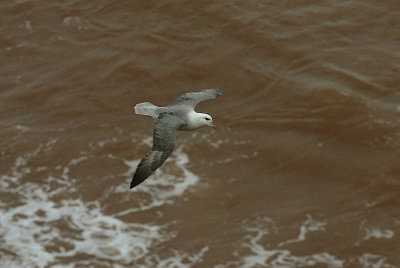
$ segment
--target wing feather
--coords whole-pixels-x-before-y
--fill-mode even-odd
[[[135,172],[132,180],[130,184],[131,189],[136,186],[142,182],[147,178],[158,168],[162,165],[171,153],[175,147],[176,141],[176,129],[183,124],[184,124],[183,120],[172,114],[168,113],[161,113],[156,121],[155,128],[153,134],[153,145],[151,149],[140,162]]]
[[[174,106],[183,104],[192,106],[192,108],[196,108],[195,107],[198,103],[202,101],[214,99],[223,94],[223,91],[220,89],[207,89],[197,92],[192,92],[186,93],[177,98],[174,103],[173,103],[167,106]]]

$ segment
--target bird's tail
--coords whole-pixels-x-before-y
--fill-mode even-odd
[[[159,118],[158,117],[158,113],[157,111],[159,107],[148,102],[143,102],[145,103],[140,103],[135,106],[135,113],[137,114],[150,116],[155,119]]]

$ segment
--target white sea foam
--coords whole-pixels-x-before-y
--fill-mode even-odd
[[[30,128],[25,126],[19,125],[15,125],[15,129],[20,130],[18,131],[26,132],[30,130]]]
[[[317,252],[313,254],[300,256],[296,256],[289,250],[281,247],[289,244],[307,242],[307,234],[311,232],[321,231],[325,231],[326,222],[313,219],[311,215],[307,215],[307,219],[301,224],[299,234],[297,238],[281,242],[277,247],[264,242],[268,241],[267,237],[272,234],[277,234],[277,228],[273,220],[267,217],[261,218],[251,221],[245,221],[243,227],[248,232],[243,241],[240,248],[242,253],[244,248],[249,250],[250,254],[235,254],[240,257],[240,260],[216,266],[216,268],[232,267],[236,266],[245,268],[256,267],[310,267],[322,265],[329,268],[343,267],[348,265],[353,266],[371,268],[395,268],[396,266],[391,264],[385,256],[368,253],[364,253],[357,257],[352,257],[348,259],[341,259],[328,252]],[[394,232],[388,229],[383,230],[376,228],[364,228],[365,223],[361,225],[367,232],[363,239],[368,240],[372,238],[389,239],[394,236]]]
[[[75,16],[71,16],[73,17],[65,17],[63,20],[63,24],[66,26],[73,26],[75,27],[79,30],[85,30],[89,29],[89,25],[90,25],[88,21],[84,19],[80,19],[82,18]]]
[[[104,140],[98,142],[98,146],[103,147],[108,144],[113,143],[115,143],[117,141],[117,137],[114,137]]]
[[[364,254],[356,259],[356,263],[357,261],[361,267],[368,268],[399,268],[397,267],[399,266],[388,263],[387,258],[387,257],[375,254],[369,253],[364,253]]]
[[[385,238],[383,239],[388,239],[393,238],[395,232],[389,229],[380,229],[375,227],[373,228],[365,228],[365,232],[366,232],[365,236],[363,238],[364,240],[368,240],[373,238],[380,239]]]
[[[65,258],[72,257],[78,254],[86,254],[126,264],[144,257],[149,251],[149,247],[174,237],[174,233],[165,231],[165,227],[152,224],[143,224],[124,222],[116,218],[103,213],[98,202],[84,203],[81,199],[69,200],[63,200],[57,203],[49,199],[49,194],[43,190],[40,185],[30,184],[23,188],[24,204],[8,210],[3,207],[0,210],[0,231],[2,246],[14,254],[3,256],[0,264],[9,263],[15,258],[24,267],[34,266],[43,267],[53,262],[57,263],[57,258]]]
[[[25,20],[25,27],[30,33],[32,30],[32,26],[30,21],[29,20]]]
[[[344,261],[326,252],[322,252],[304,256],[296,256],[289,250],[273,246],[269,244],[264,244],[263,241],[269,235],[277,233],[277,228],[273,220],[267,217],[259,218],[253,221],[245,221],[243,227],[248,233],[245,237],[241,245],[241,248],[248,249],[250,253],[244,255],[240,253],[240,261],[232,262],[226,265],[224,264],[216,266],[217,268],[232,267],[232,265],[245,268],[258,267],[305,267],[314,266],[318,264],[322,264],[332,268],[343,267]],[[313,220],[311,216],[308,216],[307,220],[305,221],[300,229],[300,233],[297,239],[292,239],[280,244],[287,244],[305,240],[307,232],[311,231],[322,230],[324,225],[323,223]]]
[[[193,266],[195,264],[199,264],[202,262],[204,254],[209,250],[208,246],[204,246],[197,254],[192,254],[192,255],[185,252],[179,251],[174,251],[174,255],[173,256],[162,259],[157,256],[156,257],[147,259],[146,265],[144,265],[144,267],[148,267],[169,268],[176,268],[174,267],[183,268],[189,268]]]
[[[279,247],[285,246],[283,245],[304,241],[306,238],[307,233],[317,231],[323,231],[325,230],[326,222],[319,221],[315,220],[310,216],[312,215],[307,215],[307,220],[304,221],[300,228],[300,232],[297,238],[292,239],[279,243]]]
[[[66,165],[59,165],[51,167],[42,166],[34,169],[48,175],[39,179],[40,183],[25,180],[33,174],[29,162],[49,152],[59,139],[50,138],[47,142],[41,144],[35,149],[16,158],[14,165],[7,174],[2,174],[0,183],[1,191],[10,195],[18,201],[10,204],[0,201],[0,267],[81,267],[92,266],[133,267],[189,267],[193,264],[201,263],[204,255],[209,249],[206,245],[200,252],[192,253],[172,249],[161,257],[151,250],[159,244],[172,239],[178,234],[170,228],[172,223],[161,225],[153,222],[143,223],[124,221],[119,216],[174,203],[174,198],[181,196],[190,187],[200,179],[187,169],[188,158],[180,146],[168,160],[179,174],[174,175],[159,171],[147,180],[138,190],[130,191],[128,182],[123,182],[110,190],[122,196],[120,198],[130,198],[138,191],[148,193],[151,198],[148,202],[114,215],[106,214],[98,201],[86,202],[79,198],[69,198],[59,199],[60,194],[75,193],[80,178],[71,178],[69,169],[90,159],[92,152],[82,152],[68,161]],[[128,166],[128,171],[122,175],[130,179],[139,160],[128,161],[109,154],[104,157],[120,160]],[[94,143],[93,147],[101,147],[108,143],[118,142],[115,138],[103,142]],[[97,149],[88,145],[89,150]],[[64,260],[71,260],[66,265]]]
[[[364,234],[363,240],[378,239],[390,239],[394,237],[394,231],[389,229],[383,229],[378,227],[372,226],[374,227],[366,227],[367,223],[368,222],[364,221],[360,224],[360,229],[364,230],[365,232],[365,236]]]

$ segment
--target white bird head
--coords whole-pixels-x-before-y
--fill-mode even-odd
[[[208,126],[214,128],[216,128],[216,125],[213,120],[211,116],[207,114],[203,113],[199,113],[193,112],[195,113],[190,114],[189,124],[189,128],[192,129],[196,129],[204,126]]]
[[[213,120],[211,116],[207,114],[204,114],[203,121],[204,119],[205,126],[209,126],[215,129],[216,127],[216,125]]]

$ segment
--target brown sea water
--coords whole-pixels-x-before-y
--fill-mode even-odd
[[[380,267],[400,267],[400,1],[52,1],[16,0],[0,2],[0,215],[0,267]],[[218,125],[217,131],[208,128],[177,134],[178,146],[166,163],[150,178],[133,190],[129,190],[129,183],[137,164],[152,144],[152,119],[132,113],[135,104],[146,101],[162,106],[167,105],[184,92],[220,87],[225,93],[220,98],[199,104],[196,110],[211,114]]]

